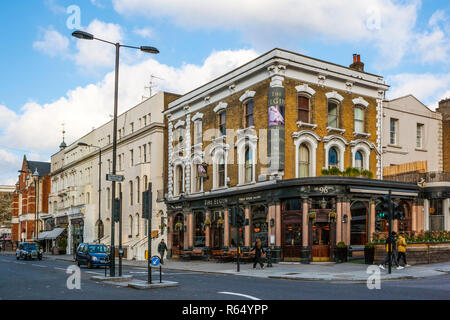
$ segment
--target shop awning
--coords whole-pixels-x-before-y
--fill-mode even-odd
[[[38,237],[39,240],[49,240],[56,239],[64,230],[64,228],[56,228],[52,230],[40,233]]]

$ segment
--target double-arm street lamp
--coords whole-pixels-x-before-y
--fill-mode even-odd
[[[101,235],[101,162],[102,164],[101,157],[101,147],[95,146],[94,145],[81,142],[78,142],[77,145],[80,146],[90,147],[97,148],[99,151],[99,180],[98,199],[98,242],[100,245]]]
[[[114,104],[113,133],[113,145],[112,168],[112,174],[116,175],[116,159],[117,137],[117,120],[118,98],[118,86],[119,64],[119,53],[120,47],[124,47],[136,49],[153,54],[158,54],[159,50],[153,47],[145,46],[138,47],[123,45],[119,43],[115,43],[94,37],[92,34],[82,31],[77,30],[72,33],[73,36],[79,39],[88,40],[96,40],[110,44],[115,46],[116,50],[115,69],[115,81]],[[114,210],[111,210],[112,215],[111,220],[111,259],[110,276],[115,277],[115,239],[114,235],[115,229],[115,223],[113,214]],[[112,180],[112,203],[111,208],[114,208],[114,200],[116,196],[116,182]],[[119,219],[119,235],[122,232],[121,227],[121,213]],[[118,244],[121,248],[121,243]]]

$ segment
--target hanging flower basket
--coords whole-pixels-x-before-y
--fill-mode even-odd
[[[206,225],[204,226],[210,226],[211,223],[209,219],[206,219],[204,224]]]
[[[224,221],[223,218],[219,218],[218,220],[218,224],[221,225],[223,225]]]
[[[336,218],[336,212],[332,211],[331,211],[328,216],[328,222],[332,221],[330,220],[335,220]]]
[[[175,225],[175,229],[178,231],[180,231],[182,228],[182,223],[181,222],[177,222]]]
[[[316,212],[310,212],[309,215],[309,219],[315,219],[316,217]]]

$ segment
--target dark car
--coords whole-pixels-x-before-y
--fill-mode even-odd
[[[42,260],[42,250],[37,243],[21,242],[23,243],[20,243],[17,250],[16,251],[16,259],[31,260],[35,259]]]
[[[97,267],[104,266],[109,263],[109,251],[108,247],[102,244],[97,244],[81,243],[78,247],[76,253],[75,259],[77,262],[78,266],[87,265],[89,269],[97,265]]]

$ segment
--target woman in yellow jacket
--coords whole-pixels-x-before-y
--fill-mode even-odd
[[[405,265],[405,267],[409,267],[406,260],[406,248],[407,244],[403,233],[400,233],[397,240],[398,262],[400,262],[401,257],[403,257]]]

